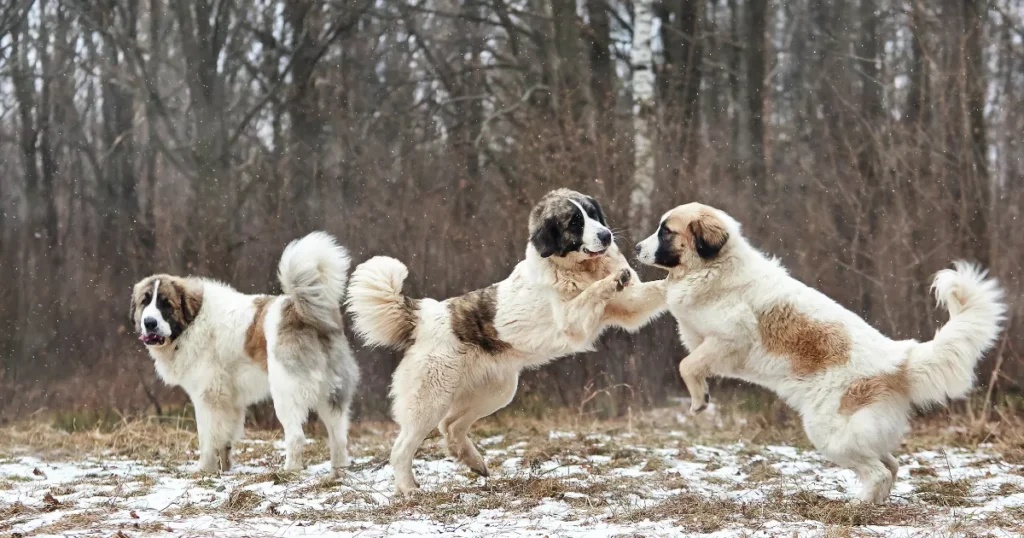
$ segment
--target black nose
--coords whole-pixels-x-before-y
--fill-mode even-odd
[[[642,245],[638,243],[638,244],[635,245],[635,253],[639,256],[641,253],[642,249]]]
[[[151,317],[144,318],[144,326],[147,331],[156,331],[158,324],[157,320]]]
[[[597,237],[601,241],[602,245],[607,246],[611,243],[612,235],[610,231],[606,229],[598,231]]]

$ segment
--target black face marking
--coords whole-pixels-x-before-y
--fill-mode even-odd
[[[451,314],[452,330],[462,343],[478,347],[488,353],[495,354],[508,350],[511,346],[499,338],[498,332],[494,324],[497,307],[497,286],[491,286],[449,300],[449,310]]]
[[[587,196],[585,200],[587,203],[581,205],[587,210],[588,216],[601,223],[602,225],[607,226],[604,214],[600,205],[594,198]]]
[[[678,266],[680,263],[680,257],[673,243],[676,234],[663,223],[662,223],[658,231],[658,247],[654,256],[654,261],[656,265],[669,268]]]
[[[160,292],[157,299],[157,306],[161,316],[168,324],[171,330],[170,340],[176,340],[186,328],[188,321],[183,321],[185,305],[182,300],[182,316],[175,315],[174,308],[164,294]]]

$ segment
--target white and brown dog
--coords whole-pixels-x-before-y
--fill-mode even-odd
[[[736,378],[772,389],[800,413],[809,439],[828,459],[855,472],[863,487],[859,500],[878,503],[887,500],[899,467],[892,454],[907,432],[911,406],[944,403],[947,398],[963,397],[973,384],[975,364],[998,338],[1005,310],[1002,290],[979,269],[961,261],[937,274],[932,285],[938,303],[947,307],[951,317],[930,342],[892,341],[856,315],[823,294],[789,276],[777,260],[766,257],[741,236],[739,224],[727,214],[709,206],[693,203],[672,209],[662,217],[658,230],[635,247],[640,262],[667,269],[667,304],[678,323],[679,335],[691,354],[680,363],[680,373],[692,396],[692,412],[703,410],[707,401],[706,377],[714,375]]]
[[[157,372],[166,383],[183,387],[194,404],[199,435],[200,471],[227,471],[231,465],[231,445],[242,438],[246,407],[272,396],[277,416],[285,430],[287,470],[302,469],[303,426],[311,409],[315,409],[328,429],[332,472],[348,464],[347,437],[350,404],[360,375],[343,330],[341,304],[345,292],[349,259],[346,251],[327,233],[315,232],[287,246],[278,265],[284,296],[244,295],[225,284],[204,278],[153,275],[136,284],[132,293],[131,318],[154,361]]]
[[[473,422],[508,405],[516,392],[519,373],[526,368],[537,367],[567,354],[591,350],[602,331],[612,325],[635,331],[664,309],[664,291],[661,282],[641,283],[616,246],[599,205],[593,198],[562,188],[546,195],[533,209],[528,220],[530,237],[525,260],[519,263],[508,278],[490,287],[442,301],[409,298],[401,291],[408,272],[406,266],[391,257],[375,257],[355,268],[349,289],[348,308],[354,319],[354,329],[370,345],[390,346],[406,352],[394,375],[391,391],[393,417],[401,428],[391,454],[397,493],[418,489],[412,470],[413,456],[422,442],[435,426],[442,432],[451,455],[485,477],[488,473],[484,460],[466,435]]]

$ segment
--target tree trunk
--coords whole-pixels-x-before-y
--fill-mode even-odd
[[[631,62],[633,70],[634,130],[634,169],[630,202],[630,211],[629,220],[634,234],[641,236],[650,225],[652,196],[655,185],[655,158],[654,147],[656,128],[654,121],[654,79],[652,46],[652,0],[637,0],[634,4],[633,42],[631,54]]]
[[[586,5],[590,22],[589,28],[590,48],[591,92],[595,106],[595,126],[599,136],[614,136],[612,121],[615,102],[615,66],[611,51],[611,30],[607,4],[605,0],[587,0]]]
[[[679,150],[684,162],[696,155],[693,146],[700,125],[699,104],[703,54],[702,37],[704,0],[675,0],[663,14],[661,31],[666,60],[664,77],[660,84],[665,88],[664,99],[667,121],[666,128],[679,133]]]
[[[879,46],[877,25],[876,0],[861,0],[859,17],[861,24],[858,57],[860,67],[862,120],[859,125],[861,134],[860,151],[857,159],[859,172],[863,182],[863,196],[867,225],[865,243],[874,244],[877,238],[880,215],[885,212],[888,198],[882,195],[879,174],[879,160],[878,145],[882,141],[875,138],[875,133],[885,132],[885,121],[878,64]],[[853,262],[862,275],[877,275],[874,253],[862,248],[860,254]],[[860,295],[862,316],[869,318],[872,308],[872,286],[862,277]]]
[[[232,3],[228,0],[213,5],[207,0],[196,0],[192,2],[173,2],[182,52],[185,59],[185,75],[191,107],[189,118],[194,139],[191,152],[195,167],[192,178],[194,202],[188,216],[187,227],[189,236],[186,242],[185,262],[188,270],[201,272],[214,277],[230,279],[233,271],[233,245],[229,244],[232,219],[235,218],[235,198],[232,193],[235,183],[230,172],[230,159],[225,118],[228,108],[224,92],[224,80],[219,76],[218,60],[227,38],[227,24]]]
[[[926,124],[928,120],[926,113],[929,100],[929,78],[930,64],[926,57],[922,35],[924,31],[920,4],[920,0],[913,0],[911,4],[911,64],[909,76],[909,87],[907,99],[905,117],[907,122],[912,125]]]
[[[988,219],[991,210],[992,186],[989,181],[988,160],[988,147],[985,116],[986,70],[982,43],[986,3],[982,0],[964,0],[962,5],[964,21],[963,54],[968,134],[971,149],[970,160],[969,187],[964,194],[968,197],[967,230],[965,252],[970,252],[979,263],[986,267],[991,265],[991,254]]]
[[[292,233],[300,235],[307,233],[322,220],[322,209],[320,205],[323,176],[321,157],[325,123],[319,108],[317,90],[314,84],[314,71],[317,60],[317,44],[314,36],[318,34],[318,21],[314,20],[316,2],[309,0],[289,0],[285,6],[285,15],[291,31],[294,54],[292,72],[292,91],[287,102],[288,114],[291,120],[289,135],[290,208],[289,213],[294,216]]]
[[[591,101],[588,82],[588,56],[585,51],[581,31],[582,22],[576,12],[576,0],[551,0],[552,18],[554,27],[555,71],[555,88],[556,109],[564,133],[571,136],[585,135],[593,124]]]
[[[764,116],[764,86],[766,75],[765,37],[768,0],[748,2],[746,8],[748,37],[745,60],[747,89],[748,128],[750,139],[750,148],[746,179],[756,196],[763,196],[767,194],[765,153],[764,144],[765,129]]]

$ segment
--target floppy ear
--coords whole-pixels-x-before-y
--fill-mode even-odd
[[[587,200],[594,206],[597,216],[597,219],[602,225],[607,226],[605,216],[599,203],[593,197],[587,196]]]
[[[202,304],[202,297],[201,293],[197,294],[191,287],[184,287],[174,282],[174,288],[181,298],[181,306],[183,319],[186,324],[191,324],[198,314]]]
[[[695,249],[698,255],[703,259],[711,259],[717,256],[720,251],[725,245],[729,238],[729,235],[725,228],[724,224],[715,216],[706,214],[693,221],[689,225],[689,230],[694,237]]]
[[[542,258],[550,257],[559,251],[559,241],[560,231],[558,225],[551,219],[546,219],[542,225],[535,231],[531,238],[531,242]]]

